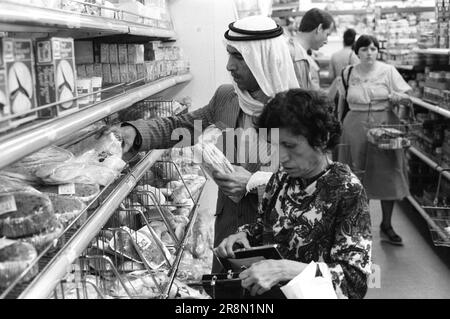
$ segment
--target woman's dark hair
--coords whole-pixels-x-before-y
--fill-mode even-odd
[[[317,8],[312,8],[305,13],[301,20],[299,28],[299,32],[310,32],[314,30],[321,24],[322,24],[323,29],[328,29],[332,26],[336,26],[333,17],[327,12]]]
[[[344,32],[343,37],[344,46],[353,46],[353,45],[355,42],[356,32],[355,30],[350,28],[351,29],[348,29]]]
[[[258,128],[279,128],[288,129],[292,134],[304,136],[312,147],[316,147],[325,150],[331,150],[339,143],[339,139],[341,132],[341,127],[339,122],[333,114],[333,104],[326,94],[316,90],[294,89],[276,94],[265,106],[260,116],[256,120],[254,125]]]
[[[361,35],[358,39],[355,44],[354,50],[357,55],[359,50],[362,47],[367,47],[371,44],[373,43],[375,47],[379,50],[380,48],[379,43],[376,37],[371,35]]]

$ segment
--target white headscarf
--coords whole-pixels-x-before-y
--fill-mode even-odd
[[[269,39],[257,40],[239,41],[225,40],[226,44],[232,46],[242,55],[244,60],[251,71],[264,94],[269,97],[273,97],[276,93],[299,87],[298,82],[295,75],[293,63],[291,58],[288,45],[282,35]],[[271,30],[277,27],[276,23],[270,18],[263,16],[250,16],[237,21],[232,25],[236,28],[252,31],[258,31]],[[244,91],[239,88],[233,79],[231,80],[238,95],[240,106],[243,112],[251,116],[258,116],[261,114],[264,104],[252,98],[248,91]],[[245,36],[231,30],[227,33],[233,37]]]

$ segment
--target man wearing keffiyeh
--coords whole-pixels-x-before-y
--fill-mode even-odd
[[[277,93],[298,87],[293,65],[287,43],[282,35],[283,31],[272,19],[262,16],[250,16],[230,24],[225,34],[225,43],[229,58],[226,68],[230,73],[232,85],[222,85],[216,91],[210,102],[205,106],[193,112],[178,116],[121,123],[120,132],[124,138],[124,152],[171,148],[180,141],[171,139],[172,132],[178,128],[186,128],[194,135],[194,121],[201,120],[203,130],[213,123],[220,127],[250,129],[249,139],[240,138],[236,146],[238,155],[243,148],[251,147],[258,138],[253,127],[253,119],[262,113],[264,104]],[[249,189],[249,185],[265,185],[273,173],[264,172],[260,161],[251,164],[247,157],[234,162],[235,173],[227,175],[217,173],[212,175],[219,187],[216,211],[214,247],[230,234],[235,232],[238,225],[254,222],[258,205],[258,191]],[[214,259],[212,272],[221,271],[221,265]],[[244,148],[244,154],[253,154],[257,150]],[[265,171],[275,171],[278,167],[273,165]],[[238,202],[229,198],[241,198]]]

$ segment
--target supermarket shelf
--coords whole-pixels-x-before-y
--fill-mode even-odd
[[[414,147],[411,147],[407,150],[419,158],[425,163],[440,173],[446,178],[450,181],[450,172],[446,171],[442,171],[445,169],[431,159],[426,155]]]
[[[292,10],[297,9],[299,6],[299,2],[297,1],[292,1],[294,2],[286,3],[282,3],[273,5],[272,11]]]
[[[189,74],[184,75],[174,76],[159,80],[125,92],[117,96],[93,106],[80,111],[52,121],[45,125],[17,134],[0,139],[0,154],[2,154],[0,161],[0,169],[32,153],[57,142],[57,141],[77,132],[85,127],[110,115],[128,107],[145,98],[151,96],[175,85],[181,83],[191,80],[192,76]]]
[[[410,70],[410,71],[414,70],[414,65],[394,65],[397,69],[406,70]]]
[[[432,111],[441,115],[447,118],[450,118],[450,111],[436,105],[428,103],[418,98],[414,97],[410,97],[412,102],[417,105],[421,106]]]
[[[43,270],[34,279],[20,295],[18,299],[44,299],[48,297],[58,283],[66,274],[72,263],[79,257],[99,231],[105,224],[121,203],[132,190],[148,169],[164,154],[165,150],[155,150],[148,153],[122,181],[117,186],[104,201],[101,205],[90,217]]]
[[[98,36],[98,33],[105,34],[126,34],[159,38],[171,38],[175,37],[175,32],[171,30],[156,28],[143,24],[122,20],[76,13],[63,10],[44,8],[21,4],[5,1],[1,1],[0,20],[2,31],[17,32],[23,32],[27,30],[29,32],[52,32],[64,30],[68,30],[76,36],[76,32],[82,31],[83,32],[90,31],[94,32],[91,36]]]
[[[430,227],[434,229],[439,236],[440,237],[445,241],[448,241],[448,235],[444,233],[442,229],[434,222],[428,214],[416,200],[411,196],[407,196],[408,201],[412,204],[429,225]]]
[[[440,48],[429,48],[425,49],[417,49],[413,50],[413,52],[422,54],[426,54],[443,55],[450,55],[450,49]]]
[[[393,8],[381,8],[381,14],[400,13],[425,12],[434,12],[436,7],[423,7],[417,6],[419,7]],[[376,12],[372,12],[365,9],[356,9],[352,10],[327,10],[332,16],[341,15],[356,15],[373,14]],[[303,16],[306,11],[292,11],[293,8],[288,8],[284,9],[277,9],[279,10],[272,13],[272,17],[286,17],[291,16],[289,17]]]

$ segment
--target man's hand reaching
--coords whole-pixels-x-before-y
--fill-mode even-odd
[[[115,126],[106,127],[99,132],[98,137],[112,133],[116,135],[122,142],[122,150],[123,154],[124,154],[128,153],[133,146],[135,140],[137,135],[137,133],[134,127],[129,125],[121,126],[117,125],[113,125]]]

